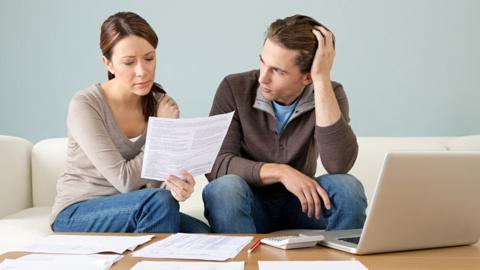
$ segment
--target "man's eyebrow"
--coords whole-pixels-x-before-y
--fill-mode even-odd
[[[288,73],[287,71],[281,68],[274,66],[268,66],[271,67],[273,69],[275,69],[282,72],[287,73]],[[264,63],[265,63],[260,53],[259,57],[261,62]]]

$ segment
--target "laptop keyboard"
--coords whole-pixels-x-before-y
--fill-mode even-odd
[[[340,240],[351,243],[358,244],[360,239],[360,237],[353,237],[349,238],[339,238],[339,240]]]

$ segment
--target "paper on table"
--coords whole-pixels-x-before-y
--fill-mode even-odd
[[[178,233],[143,248],[138,251],[133,253],[133,256],[139,257],[154,258],[188,259],[210,260],[223,261],[234,257],[254,238],[250,236],[232,236],[214,235],[188,234]]]
[[[331,269],[340,270],[368,270],[361,262],[357,261],[258,261],[259,270],[289,270],[293,269],[312,270],[327,270]]]
[[[164,181],[169,175],[174,175],[179,176],[182,169],[187,171],[194,176],[205,174],[210,172],[229,127],[234,112],[223,114],[208,117],[185,119],[170,119],[153,117],[149,117],[142,170],[141,174],[142,178]]]
[[[0,270],[29,270],[33,269],[38,270],[62,270],[66,269],[73,270],[82,270],[86,269],[93,270],[104,270],[109,269],[112,265],[123,257],[122,255],[75,255],[43,254],[31,254],[15,259],[7,259],[0,263]]]
[[[80,254],[93,254],[103,252],[112,252],[120,254],[128,250],[133,251],[136,247],[149,241],[154,237],[153,235],[139,236],[107,236],[85,235],[49,235],[27,246],[16,249],[15,251],[29,252],[46,253]]]
[[[182,262],[173,262],[151,261],[141,261],[134,266],[131,270],[244,270],[244,262]]]

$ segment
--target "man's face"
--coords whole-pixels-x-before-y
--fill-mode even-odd
[[[262,94],[267,100],[280,102],[287,105],[293,102],[302,92],[305,86],[311,83],[311,81],[309,73],[302,73],[296,63],[297,52],[293,50],[287,49],[267,39],[263,47],[260,57],[260,75],[258,80],[261,88]]]

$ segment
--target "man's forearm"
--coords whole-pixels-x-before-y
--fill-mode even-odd
[[[315,91],[315,109],[316,125],[321,127],[325,127],[330,126],[337,122],[341,116],[341,111],[334,92],[331,82],[329,78],[323,78],[321,79],[314,79],[313,83]]]

